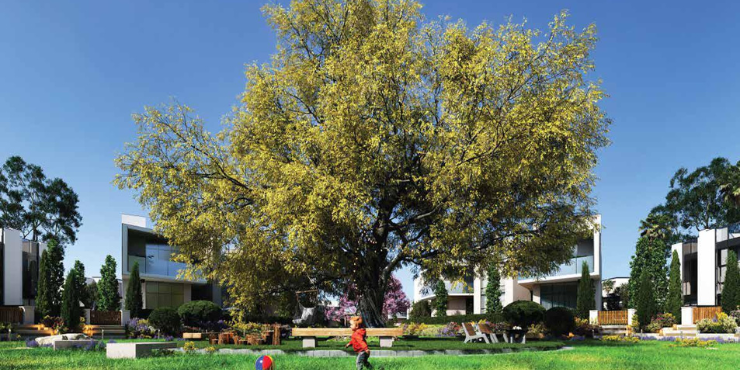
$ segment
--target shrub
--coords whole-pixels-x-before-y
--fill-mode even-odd
[[[738,310],[734,310],[729,313],[729,317],[733,318],[740,327],[740,309],[736,309]]]
[[[668,312],[664,314],[659,314],[651,319],[651,323],[646,326],[646,331],[651,332],[659,332],[662,328],[667,327],[671,327],[676,324],[676,320],[674,316]]]
[[[168,307],[161,307],[154,310],[150,315],[148,320],[150,325],[159,330],[163,334],[169,334],[174,335],[179,333],[181,326],[180,317],[175,309]]]
[[[144,319],[136,318],[132,318],[126,326],[126,334],[127,338],[138,339],[148,339],[153,338],[156,334],[152,327],[150,327],[148,320]]]
[[[462,323],[463,322],[477,322],[483,320],[487,320],[493,322],[499,322],[503,321],[502,315],[474,314],[469,314],[467,315],[453,315],[442,318],[438,317],[410,317],[407,321],[411,323],[423,323],[429,325],[444,325],[450,322]]]
[[[576,335],[586,337],[592,337],[596,333],[600,332],[600,327],[597,325],[592,325],[588,319],[580,319],[575,319],[575,324],[572,332]]]
[[[706,319],[700,320],[697,324],[697,329],[702,333],[734,333],[737,325],[734,319],[729,317],[726,313],[720,312],[715,319]]]
[[[220,321],[222,315],[220,307],[211,301],[199,300],[185,303],[178,308],[177,310],[182,322],[185,326],[196,327],[200,327],[205,323]]]
[[[680,338],[676,338],[675,343],[670,346],[675,347],[711,347],[717,345],[717,341],[713,340],[702,340],[698,338],[684,339]]]
[[[505,321],[513,326],[518,326],[522,328],[528,328],[530,325],[542,322],[544,320],[545,308],[536,302],[528,301],[515,301],[503,308],[503,316]]]
[[[610,342],[622,342],[633,343],[637,343],[641,340],[637,337],[631,336],[612,335],[602,336],[601,341]]]
[[[412,323],[410,324],[405,324],[403,327],[403,331],[404,335],[413,336],[417,336],[421,334],[428,327],[426,324],[420,323]]]
[[[545,312],[544,321],[546,327],[553,336],[561,336],[566,335],[572,331],[575,325],[575,318],[573,313],[570,309],[563,307],[553,307]]]
[[[196,347],[194,342],[190,341],[186,341],[183,346],[183,350],[187,353],[191,353],[191,352],[195,351]]]
[[[424,300],[416,302],[412,305],[411,311],[409,315],[410,320],[417,322],[416,319],[427,318],[431,318],[431,308],[430,304],[428,300]]]

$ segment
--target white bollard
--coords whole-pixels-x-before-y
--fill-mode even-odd
[[[693,307],[681,307],[681,324],[684,325],[692,325],[694,324],[693,317]]]
[[[598,315],[599,311],[597,310],[590,310],[589,313],[589,320],[590,324],[594,325],[598,325],[599,324],[598,319]]]

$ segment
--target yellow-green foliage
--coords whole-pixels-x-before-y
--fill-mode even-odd
[[[717,345],[717,340],[702,340],[698,338],[688,338],[684,339],[680,338],[676,338],[675,343],[670,346],[674,347],[712,347]]]
[[[602,336],[601,341],[610,342],[618,342],[637,343],[640,341],[638,337],[631,336],[611,335],[605,335],[607,336]]]
[[[404,335],[420,335],[428,328],[428,324],[418,323],[409,323],[404,329]]]
[[[206,353],[211,354],[213,354],[218,351],[217,350],[214,346],[210,346],[205,349]]]
[[[180,249],[174,259],[195,264],[182,275],[193,278],[197,271],[228,286],[235,305],[248,308],[272,300],[276,291],[294,291],[302,283],[328,291],[333,281],[354,282],[366,302],[380,308],[390,273],[405,263],[414,263],[430,274],[444,272],[461,275],[504,259],[502,274],[547,272],[571,257],[573,245],[588,233],[597,150],[607,144],[608,119],[598,105],[605,95],[597,82],[586,78],[595,65],[590,57],[597,40],[594,24],[577,31],[566,23],[567,13],[557,14],[545,31],[529,29],[522,23],[487,24],[470,29],[462,22],[426,21],[419,2],[404,0],[350,1],[326,0],[294,0],[287,8],[276,3],[262,8],[278,39],[277,50],[268,63],[246,67],[247,88],[221,134],[209,134],[190,108],[178,104],[160,108],[150,107],[134,116],[139,135],[115,161],[121,172],[114,181],[121,188],[134,189],[159,231]],[[227,245],[230,253],[218,254]]]
[[[186,353],[190,353],[196,350],[196,346],[194,342],[190,341],[188,341],[183,344],[183,349]]]

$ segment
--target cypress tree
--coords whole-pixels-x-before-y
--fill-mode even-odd
[[[116,276],[116,264],[115,260],[111,255],[107,255],[104,264],[101,268],[101,278],[98,287],[99,292],[98,303],[98,309],[104,311],[116,311],[120,309],[120,302],[119,285]]]
[[[683,303],[681,284],[681,268],[679,258],[677,251],[673,251],[672,259],[670,267],[669,279],[668,296],[666,302],[666,312],[671,314],[676,318],[677,322],[681,322],[681,307]]]
[[[732,311],[738,309],[738,305],[740,305],[740,273],[738,265],[738,259],[737,255],[733,250],[728,251],[726,270],[721,297],[721,305],[723,312],[728,314]]]
[[[640,327],[644,327],[650,323],[653,317],[657,312],[655,299],[652,288],[653,283],[650,278],[650,274],[648,271],[644,271],[640,276],[639,285],[637,295],[635,300],[638,319]]]
[[[81,312],[80,303],[80,292],[75,285],[78,283],[78,272],[73,268],[68,275],[64,285],[63,298],[61,310],[61,316],[64,321],[64,325],[70,332],[75,332],[79,329]]]
[[[64,252],[55,240],[50,240],[48,244],[47,249],[43,251],[39,268],[39,275],[36,302],[36,306],[42,318],[47,315],[52,316],[59,316],[62,302],[62,287],[64,283],[64,268],[63,264]]]
[[[576,316],[582,319],[586,319],[589,318],[589,311],[595,309],[595,293],[593,283],[590,276],[589,266],[585,260],[582,265],[582,275],[579,281],[576,309]]]
[[[486,299],[486,314],[501,314],[503,307],[500,299],[501,295],[500,284],[500,273],[496,264],[490,264],[487,274]]]
[[[80,301],[87,307],[87,304],[84,303],[88,301],[87,296],[86,282],[85,275],[85,266],[78,260],[76,260],[73,269],[76,272],[75,277],[75,283],[74,285]]]
[[[436,317],[447,317],[447,312],[446,314],[448,303],[448,293],[443,280],[439,280],[436,286],[434,291],[435,295],[435,301]]]
[[[668,295],[668,283],[667,278],[668,274],[666,262],[668,256],[665,243],[661,240],[644,237],[640,237],[637,242],[635,255],[633,255],[630,265],[631,271],[629,283],[629,290],[633,298],[628,301],[628,308],[637,308],[638,303],[636,298],[639,294],[639,288],[642,272],[648,272],[651,284],[649,288],[651,293],[655,298],[656,310],[662,310]]]
[[[131,272],[126,292],[125,303],[124,305],[125,309],[130,311],[132,318],[140,316],[143,307],[142,296],[142,290],[139,271],[139,266],[138,262],[134,262]]]

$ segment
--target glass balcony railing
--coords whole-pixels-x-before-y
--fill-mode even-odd
[[[186,264],[178,262],[171,261],[172,247],[165,245],[146,245],[146,256],[128,255],[128,263],[129,273],[135,262],[139,262],[139,270],[141,274],[145,274],[166,276],[176,278],[180,270],[186,269]]]
[[[588,266],[589,272],[594,272],[594,256],[582,256],[580,257],[575,257],[571,259],[567,262],[558,266],[558,268],[552,273],[548,275],[541,277],[541,279],[552,277],[580,274],[582,273],[583,262],[585,261]],[[519,279],[531,279],[536,277],[530,276],[523,276]]]
[[[474,294],[473,279],[465,279],[465,282],[456,282],[444,281],[448,294]],[[435,286],[433,285],[425,288],[429,294],[433,295],[434,290]]]

